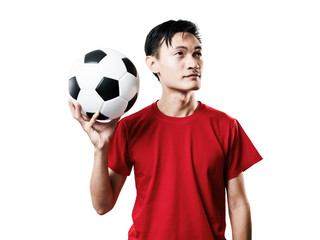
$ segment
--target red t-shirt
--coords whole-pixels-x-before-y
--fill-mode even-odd
[[[135,177],[137,193],[136,199],[132,214],[133,224],[129,232],[129,240],[218,240],[225,239],[225,190],[226,182],[262,159],[237,120],[222,112],[209,107],[201,103],[196,112],[189,116],[180,118],[166,116],[158,110],[156,102],[134,114],[122,119],[119,123],[114,136],[111,142],[108,155],[109,167],[116,172],[123,175],[129,175],[133,165]]]

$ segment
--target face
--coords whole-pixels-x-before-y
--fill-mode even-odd
[[[153,72],[157,73],[160,79],[161,84],[165,88],[173,90],[187,92],[185,91],[197,90],[200,88],[201,80],[201,76],[203,63],[202,58],[202,51],[200,43],[194,35],[189,33],[178,33],[173,36],[171,46],[167,46],[164,42],[161,46],[159,50],[159,54],[158,58],[154,58]]]

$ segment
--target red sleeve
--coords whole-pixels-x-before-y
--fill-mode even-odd
[[[226,180],[229,180],[238,176],[242,172],[249,168],[256,163],[263,159],[262,158],[241,126],[239,122],[235,119],[232,127],[230,131],[229,148],[227,157],[226,168],[225,173],[226,171]]]
[[[129,176],[131,172],[132,167],[132,163],[130,161],[128,156],[127,145],[127,129],[124,121],[122,119],[118,124],[117,129],[116,127],[115,133],[110,143],[108,153],[108,167],[110,168],[117,173],[125,176]]]

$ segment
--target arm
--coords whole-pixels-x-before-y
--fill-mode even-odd
[[[74,104],[69,99],[69,106],[73,116],[80,124],[85,132],[87,133],[94,147],[94,161],[90,185],[91,196],[93,205],[98,214],[103,215],[112,209],[115,204],[119,194],[126,179],[126,177],[118,174],[108,168],[108,150],[110,141],[115,131],[119,118],[106,123],[101,123],[96,121],[99,115],[99,112],[95,113],[91,119],[81,114],[81,108],[78,102]]]
[[[231,225],[232,231],[233,240],[251,240],[251,220],[250,205],[247,198],[244,183],[243,172],[236,177],[228,181],[227,186],[227,192],[228,206]]]
[[[102,215],[108,212],[112,209],[116,202],[123,185],[125,184],[126,177],[116,173],[109,168],[108,167],[108,161],[107,157],[108,153],[108,145],[103,149],[99,149],[95,148],[94,153],[94,163],[91,178],[90,185],[90,189],[93,206],[99,215]]]

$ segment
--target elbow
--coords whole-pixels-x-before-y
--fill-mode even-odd
[[[97,214],[101,216],[104,215],[112,210],[113,207],[95,207],[95,212],[96,210]]]
[[[104,204],[94,205],[94,208],[98,215],[102,215],[100,216],[104,215],[112,210],[114,206],[114,204],[110,202],[109,204]]]
[[[250,203],[246,200],[244,201],[237,201],[230,203],[229,204],[229,210],[232,211],[239,209],[244,209],[242,210],[250,211]]]
[[[91,195],[92,199],[92,204],[94,209],[98,215],[104,215],[110,211],[111,211],[115,204],[115,203],[113,200],[113,199],[112,195],[107,195],[106,197],[102,197],[99,195],[93,195],[93,194]]]
[[[109,210],[101,208],[97,209],[95,209],[98,215],[102,216],[109,212],[111,209]]]

